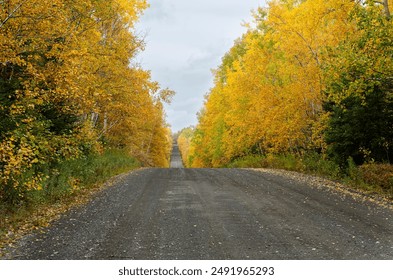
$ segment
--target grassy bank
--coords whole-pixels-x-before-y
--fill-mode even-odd
[[[85,203],[100,186],[110,178],[117,175],[131,170],[140,167],[140,163],[132,157],[128,156],[125,151],[112,149],[107,151],[101,155],[96,154],[87,156],[83,158],[62,162],[46,171],[47,178],[42,189],[28,192],[25,195],[17,204],[12,204],[5,202],[1,202],[0,207],[0,247],[22,233],[32,229],[36,229],[46,225],[60,214],[72,207],[78,205]]]
[[[320,155],[316,153],[309,153],[302,156],[288,155],[270,155],[266,156],[252,155],[239,158],[234,160],[224,167],[233,168],[269,168],[282,169],[320,176],[330,179],[339,181],[352,188],[357,189],[372,194],[377,194],[392,200],[393,198],[393,165],[387,164],[368,163],[357,167],[350,158],[347,165],[344,169],[334,162],[324,158]]]

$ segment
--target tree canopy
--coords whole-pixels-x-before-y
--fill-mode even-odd
[[[392,157],[393,126],[392,93],[392,23],[388,7],[392,1],[377,2],[372,1],[318,0],[297,1],[289,0],[274,0],[268,2],[268,7],[254,11],[254,22],[249,29],[234,45],[222,59],[222,63],[214,73],[214,86],[207,95],[190,147],[189,157],[190,165],[195,167],[210,166],[215,167],[222,166],[240,157],[252,154],[264,155],[273,154],[303,154],[309,150],[329,156],[340,162],[345,162],[349,156],[361,163],[366,157],[378,161],[390,161]]]
[[[19,0],[5,0],[0,3],[0,196],[5,196],[12,192],[22,195],[25,190],[44,188],[46,179],[42,170],[60,161],[81,157],[89,153],[98,153],[105,149],[112,147],[124,148],[131,154],[147,165],[164,166],[169,165],[170,131],[165,121],[162,102],[168,101],[174,93],[168,89],[161,89],[158,83],[151,80],[150,73],[132,62],[136,54],[143,49],[144,42],[134,34],[133,28],[136,21],[147,5],[146,0],[88,0],[84,1],[64,0],[39,1]]]

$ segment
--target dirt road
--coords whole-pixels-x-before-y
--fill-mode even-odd
[[[67,214],[42,233],[37,233],[24,237],[6,257],[13,259],[393,259],[393,211],[370,202],[357,201],[350,196],[341,195],[326,188],[316,188],[304,183],[273,173],[236,169],[183,169],[175,146],[172,164],[172,169],[144,169],[128,174],[113,186],[99,194],[91,203]]]

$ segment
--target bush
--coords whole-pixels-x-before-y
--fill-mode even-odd
[[[341,173],[341,171],[339,165],[334,162],[334,161],[327,159],[322,155],[318,153],[314,152],[309,152],[304,155],[302,159],[304,167],[306,172],[309,173],[320,175],[336,179],[340,177]]]
[[[101,183],[113,176],[130,170],[141,165],[136,159],[128,155],[126,151],[115,149],[110,149],[101,154],[90,154],[77,159],[63,161],[51,166],[47,165],[40,171],[45,178],[41,183],[41,187],[24,192],[23,197],[19,196],[17,201],[10,200],[2,201],[2,208],[7,208],[12,211],[24,206],[31,206],[43,203],[53,203],[69,196],[77,195],[79,189],[85,189]]]
[[[249,155],[234,160],[225,167],[232,168],[258,168],[267,167],[264,157],[259,155]]]
[[[82,158],[61,162],[54,168],[48,171],[48,175],[49,179],[45,182],[45,186],[43,188],[45,198],[51,200],[56,200],[68,195],[74,193],[79,189],[87,188],[103,182],[111,177],[139,166],[139,162],[135,158],[131,157],[123,150],[112,149],[104,152],[102,155],[98,154],[92,154]]]
[[[382,189],[382,191],[388,193],[391,197],[393,194],[393,165],[387,164],[381,164],[374,163],[370,164],[365,164],[359,167],[359,173],[361,178],[364,182],[369,185],[378,187]]]
[[[323,157],[322,155],[315,152],[309,152],[301,156],[296,156],[292,154],[282,155],[278,155],[270,154],[266,156],[256,155],[250,155],[239,158],[233,161],[225,167],[234,168],[269,168],[284,169],[293,171],[297,171],[321,175],[333,178],[339,178],[341,173],[339,166],[334,162]]]

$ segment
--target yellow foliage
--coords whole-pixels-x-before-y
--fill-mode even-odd
[[[189,156],[194,167],[207,166],[221,166],[236,158],[252,153],[264,154],[275,153],[300,153],[305,149],[325,149],[321,136],[323,128],[322,107],[323,82],[322,77],[322,68],[326,57],[325,52],[327,48],[335,46],[356,28],[348,17],[355,3],[351,1],[339,0],[286,1],[282,0],[270,1],[268,9],[260,9],[255,17],[257,29],[250,29],[223,58],[223,63],[215,73],[215,85],[207,97],[193,141],[193,153]]]
[[[138,17],[147,6],[146,0],[93,0],[80,1],[54,0],[30,1],[0,1],[0,83],[5,86],[8,96],[0,96],[0,117],[6,120],[0,120],[0,139],[0,185],[13,187],[19,190],[40,189],[44,186],[45,177],[42,173],[43,168],[59,161],[76,158],[92,152],[100,153],[108,146],[127,148],[131,154],[150,165],[169,166],[170,141],[170,133],[164,120],[164,114],[160,96],[164,102],[169,101],[173,91],[165,90],[160,94],[160,86],[151,80],[149,72],[130,66],[130,62],[143,45],[143,41],[135,36],[132,29]],[[4,190],[0,188],[0,198],[5,195]]]
[[[177,139],[177,143],[180,151],[183,163],[186,167],[190,167],[189,156],[194,153],[193,151],[194,147],[191,142],[192,139],[194,135],[194,131],[195,131],[194,127],[189,127],[181,130]]]

